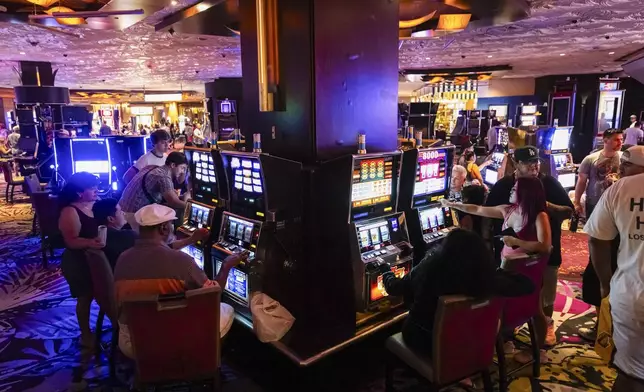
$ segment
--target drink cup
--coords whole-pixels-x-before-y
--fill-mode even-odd
[[[103,245],[106,245],[107,233],[107,227],[104,225],[100,225],[98,228],[98,235],[99,239]]]

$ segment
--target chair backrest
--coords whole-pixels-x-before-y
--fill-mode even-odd
[[[438,384],[446,384],[463,379],[488,368],[492,364],[496,339],[498,333],[502,303],[501,299],[475,299],[462,296],[444,296],[439,299],[434,326],[432,365],[435,373],[434,381]]]
[[[106,313],[112,322],[116,322],[117,318],[117,312],[115,288],[113,272],[109,261],[103,251],[94,249],[90,249],[85,251],[86,260],[89,267],[92,280],[93,291],[93,295],[101,309]]]
[[[136,363],[137,380],[142,383],[157,383],[209,379],[214,377],[220,366],[220,340],[219,327],[221,291],[219,287],[207,287],[179,294],[164,296],[150,296],[124,300],[122,310],[129,330]]]
[[[543,274],[547,264],[548,257],[537,255],[525,255],[525,256],[504,262],[504,268],[508,268],[529,278],[536,288],[533,293],[525,296],[505,299],[503,313],[503,325],[509,327],[518,327],[540,312],[541,303],[540,298],[540,294],[543,281]]]
[[[41,232],[44,237],[49,237],[60,234],[58,227],[58,221],[60,214],[60,209],[58,205],[58,201],[56,197],[50,197],[50,192],[38,191],[32,193],[33,204],[38,220],[39,227]]]
[[[36,174],[32,174],[26,177],[25,178],[26,190],[28,195],[31,196],[33,192],[36,192],[41,191],[40,182]],[[32,199],[32,203],[33,205],[33,201]]]

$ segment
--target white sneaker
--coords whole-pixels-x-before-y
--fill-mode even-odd
[[[549,323],[547,327],[547,329],[545,339],[545,345],[549,347],[555,346],[557,343],[557,338],[555,332],[554,323]]]

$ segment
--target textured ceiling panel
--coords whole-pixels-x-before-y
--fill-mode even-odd
[[[193,4],[198,0],[178,0],[177,4],[147,16],[144,21],[123,31],[92,30],[86,27],[65,28],[66,34],[24,24],[0,23],[0,86],[14,86],[20,83],[13,69],[20,60],[50,61],[59,70],[56,83],[62,86],[101,89],[169,89],[202,90],[204,82],[212,80],[216,77],[241,75],[241,56],[238,38],[170,34],[166,32],[155,33],[152,25],[182,8]],[[400,51],[400,69],[453,68],[509,64],[514,68],[507,76],[520,77],[553,74],[607,72],[621,70],[620,65],[614,59],[644,46],[644,0],[532,0],[532,15],[528,18],[512,24],[467,30],[437,38],[404,41]]]

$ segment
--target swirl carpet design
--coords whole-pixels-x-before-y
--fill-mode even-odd
[[[20,391],[47,392],[74,390],[106,390],[108,373],[105,356],[89,361],[79,354],[78,338],[79,332],[75,317],[75,301],[69,297],[68,288],[58,268],[60,251],[51,259],[49,268],[45,269],[41,265],[39,237],[30,235],[33,214],[27,199],[17,197],[17,203],[10,205],[0,202],[0,392]],[[396,331],[391,330],[353,346],[310,369],[298,370],[270,347],[260,343],[246,331],[233,328],[224,345],[223,354],[224,391],[292,391],[384,391],[384,341],[388,335]],[[581,341],[576,332],[579,326],[592,323],[593,310],[578,299],[580,288],[578,283],[562,279],[558,288],[555,319],[560,344],[548,352],[549,363],[543,365],[540,379],[532,385],[528,377],[517,378],[510,385],[510,392],[530,391],[533,386],[535,391],[575,392],[588,390],[609,391],[615,376],[615,371],[601,362],[590,346]],[[407,370],[397,369],[395,373],[396,386],[402,391],[424,391],[426,386]],[[127,383],[132,374],[132,365],[119,360],[116,376]],[[563,247],[566,260],[569,247],[579,250],[582,245],[569,243]],[[196,390],[180,384],[167,390]],[[93,308],[91,325],[95,325],[98,308]],[[72,383],[74,374],[82,376],[82,382]],[[525,331],[521,331],[518,339],[526,339]],[[111,390],[127,390],[122,386]],[[456,387],[448,390],[462,391]],[[578,255],[580,260],[588,256]]]

